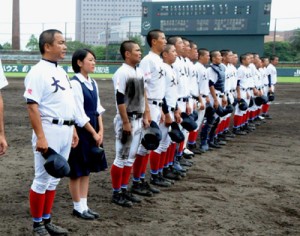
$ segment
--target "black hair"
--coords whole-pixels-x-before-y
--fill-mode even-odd
[[[53,43],[55,39],[54,40],[54,35],[57,34],[62,34],[62,32],[58,30],[54,29],[49,29],[44,31],[40,34],[39,39],[39,49],[42,55],[46,52],[45,51],[44,47],[46,43],[51,44]]]
[[[154,29],[154,30],[149,31],[146,37],[147,42],[150,47],[152,47],[152,40],[154,39],[158,39],[160,33],[164,33],[164,32],[158,29]]]
[[[120,46],[120,53],[123,59],[125,60],[125,52],[127,51],[131,52],[134,44],[138,44],[135,41],[131,40],[126,40],[125,42],[124,40]]]
[[[73,53],[72,58],[72,66],[73,70],[75,73],[79,73],[80,72],[80,68],[77,62],[78,60],[83,61],[86,57],[88,53],[92,54],[95,60],[96,60],[96,56],[95,56],[94,52],[89,49],[85,49],[87,48],[83,49],[78,49]]]

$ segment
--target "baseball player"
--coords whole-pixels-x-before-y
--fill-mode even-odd
[[[71,151],[68,162],[69,162],[71,171],[69,175],[70,178],[69,187],[73,202],[73,214],[81,219],[92,220],[99,218],[99,214],[93,211],[88,207],[87,202],[89,183],[89,176],[91,172],[98,172],[107,169],[107,164],[104,149],[102,155],[95,159],[91,153],[94,147],[100,147],[103,142],[103,129],[102,115],[105,110],[101,105],[99,95],[98,87],[96,81],[91,78],[89,74],[94,72],[96,61],[95,53],[88,49],[78,49],[73,53],[72,60],[72,67],[75,74],[71,80],[71,84],[74,92],[76,107],[75,113],[76,111],[75,127],[80,140],[76,147],[71,149]]]
[[[150,51],[141,61],[139,65],[142,71],[146,86],[146,91],[150,112],[151,120],[160,126],[163,124],[165,118],[162,109],[162,104],[165,93],[165,81],[162,68],[163,62],[161,56],[162,53],[166,44],[165,34],[161,30],[155,29],[148,32],[147,37],[147,42],[150,47]],[[159,171],[159,168],[161,160],[165,155],[166,147],[161,142],[157,149],[150,152],[144,148],[144,146],[140,144],[134,165],[133,172],[133,191],[142,186],[147,190],[149,196],[150,196],[149,192],[159,193],[159,189],[149,186],[145,180],[146,170],[148,159],[150,162],[150,184],[163,187],[170,187],[171,183],[163,178]],[[165,131],[162,135],[164,140],[167,134]]]
[[[115,142],[116,154],[115,159],[111,167],[111,176],[113,192],[112,202],[121,206],[130,207],[134,204],[142,201],[127,190],[132,168],[141,139],[142,131],[142,126],[148,127],[150,115],[147,103],[147,97],[144,88],[144,84],[143,73],[137,65],[141,60],[141,51],[139,46],[136,42],[128,40],[122,43],[120,47],[120,52],[125,62],[122,65],[115,73],[113,76],[114,94],[115,93],[117,113],[114,119],[114,126],[116,137],[116,144]]]
[[[210,93],[210,95],[209,93],[211,105],[214,109],[218,109],[219,106],[224,107],[227,105],[227,99],[225,95],[224,97],[225,83],[225,67],[221,64],[222,60],[222,57],[220,51],[214,50],[210,52],[210,57],[211,63],[207,70],[208,70],[209,85]],[[218,125],[220,121],[220,117],[215,113],[214,116],[216,116],[209,134],[209,138],[208,145],[212,148],[221,148],[217,140],[216,133]]]
[[[163,62],[164,60],[163,68],[166,86],[165,95],[163,105],[163,111],[165,115],[165,121],[163,126],[161,126],[162,133],[167,132],[172,122],[180,123],[181,119],[180,115],[180,111],[177,104],[177,85],[178,83],[176,74],[172,66],[176,59],[177,55],[175,46],[171,44],[167,44],[162,54]],[[173,168],[174,162],[174,158],[176,150],[177,143],[172,141],[171,140],[169,135],[166,135],[165,139],[160,140],[162,144],[164,144],[167,149],[165,158],[164,163],[161,163],[160,168],[163,168],[163,176],[168,179],[175,180],[180,180],[181,178],[180,173]]]
[[[177,90],[177,97],[178,95],[177,104],[181,112],[185,112],[190,115],[191,111],[191,108],[189,104],[190,91],[188,85],[189,81],[187,64],[185,62],[185,57],[184,59],[185,51],[185,47],[182,38],[178,36],[173,36],[168,39],[168,43],[174,45],[176,49],[177,56],[175,61],[172,65],[176,75],[178,81]],[[183,167],[180,163],[182,159],[182,157],[184,146],[184,141],[178,145],[176,149],[177,149],[173,166],[175,170],[179,171],[182,177],[186,176],[187,168]],[[188,132],[181,127],[182,131],[186,136]]]
[[[268,57],[263,57],[261,58],[262,62],[263,78],[263,82],[264,86],[263,89],[264,95],[268,96],[267,95],[270,90],[269,85],[269,81],[268,70],[267,68],[270,62]],[[270,102],[267,103],[262,105],[262,111],[261,117],[266,119],[270,118],[268,111],[270,106]]]
[[[62,67],[58,66],[58,61],[65,57],[66,51],[65,39],[60,31],[55,29],[51,29],[42,32],[39,38],[39,46],[42,58],[37,64],[33,66],[25,78],[25,89],[24,96],[27,102],[29,117],[33,129],[32,138],[32,145],[34,156],[34,169],[35,173],[29,196],[30,205],[30,209],[33,221],[33,235],[67,235],[69,231],[56,225],[51,222],[51,212],[59,179],[51,176],[47,173],[44,167],[45,160],[42,154],[47,152],[49,146],[66,159],[68,159],[71,147],[75,147],[78,142],[78,136],[74,128],[75,108],[75,103],[72,88],[68,76]]]
[[[199,91],[198,92],[201,97],[204,104],[205,108],[202,112],[201,108],[198,116],[199,122],[202,127],[201,126],[200,139],[200,146],[199,148],[202,153],[207,152],[209,147],[207,143],[208,135],[210,128],[207,118],[206,116],[205,118],[205,110],[208,104],[210,104],[209,93],[209,83],[206,65],[208,65],[210,59],[209,52],[206,48],[202,48],[198,49],[198,62],[195,64],[197,73],[197,79],[198,87]]]
[[[5,154],[6,151],[8,146],[7,143],[5,135],[4,122],[4,110],[3,99],[1,93],[1,89],[8,85],[8,82],[4,74],[4,73],[1,60],[0,58],[0,156],[4,154]]]
[[[279,57],[275,55],[272,55],[269,60],[270,62],[268,66],[267,65],[268,82],[269,91],[267,92],[271,92],[273,93],[275,92],[275,88],[277,81],[277,71],[276,66],[278,65],[279,61]],[[269,106],[266,112],[262,114],[262,116],[268,119],[272,119],[272,117],[268,114]]]
[[[240,56],[240,61],[241,65],[239,67],[237,71],[237,76],[238,80],[237,85],[237,99],[239,103],[242,98],[246,101],[246,102],[249,107],[251,95],[250,91],[252,76],[252,72],[250,67],[249,66],[251,62],[251,58],[249,54],[245,53]],[[247,122],[247,114],[248,109],[244,111],[240,109],[238,103],[236,106],[234,118],[234,125],[233,130],[234,134],[240,135],[244,135],[248,132],[243,132],[248,130],[246,129]]]
[[[196,142],[204,116],[205,112],[205,101],[206,95],[202,93],[201,89],[202,85],[207,78],[206,70],[202,64],[200,64],[198,60],[199,56],[197,46],[194,42],[190,41],[190,45],[191,49],[190,56],[191,63],[190,64],[190,93],[191,97],[190,101],[192,101],[191,107],[198,113],[198,118],[196,121],[197,125],[197,129],[189,133],[188,142],[187,146],[189,150],[195,154],[200,154],[203,152],[197,147]],[[208,80],[207,83],[207,89],[208,87]],[[209,62],[204,62],[207,63]]]
[[[227,49],[224,49],[220,51],[222,58],[222,64],[225,68],[225,79],[224,90],[224,94],[227,98],[228,104],[232,104],[234,102],[234,98],[231,92],[231,87],[232,81],[236,81],[235,76],[236,76],[235,72],[235,68],[233,67],[231,63],[233,54],[231,50]],[[226,145],[225,140],[231,139],[227,136],[225,136],[224,132],[229,129],[231,114],[231,112],[223,117],[220,118],[220,122],[216,131],[219,143],[220,144],[225,143]]]

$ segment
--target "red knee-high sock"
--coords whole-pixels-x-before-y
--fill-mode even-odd
[[[136,157],[136,158],[133,165],[133,176],[135,179],[139,179],[141,174],[143,163],[143,159],[146,157],[137,154]]]
[[[198,130],[194,130],[194,131],[189,132],[188,143],[190,144],[194,144],[196,141],[198,134]]]
[[[121,187],[125,187],[124,188],[128,186],[129,181],[131,173],[132,167],[133,166],[124,166],[123,170],[122,177]]]
[[[141,170],[141,174],[140,177],[143,175],[145,175],[149,159],[149,154],[148,154],[143,157],[143,161]]]
[[[167,154],[166,160],[167,164],[169,164],[173,163],[174,159],[175,151],[176,153],[176,148],[177,144],[175,143],[171,143],[168,149]]]
[[[51,212],[55,197],[56,193],[56,190],[47,190],[45,193],[45,202],[44,207],[43,216],[48,217],[48,216],[50,217]]]
[[[167,152],[162,152],[160,156],[159,166],[159,170],[163,169],[165,164],[165,160],[166,158]]]
[[[112,186],[114,190],[119,190],[121,187],[123,171],[123,168],[120,168],[113,164],[111,168],[111,174]]]
[[[262,113],[265,114],[268,112],[269,108],[269,104],[264,104],[262,107]]]
[[[166,154],[165,163],[164,161],[164,166],[168,166],[169,162],[169,158],[172,146],[171,144],[170,144],[167,150]]]
[[[239,127],[240,116],[236,115],[234,115],[234,123],[233,121],[234,125],[234,129],[235,128]]]
[[[160,158],[161,154],[158,153],[154,151],[151,151],[149,156],[150,160],[150,165],[151,173],[157,173],[157,172],[159,168]]]
[[[177,152],[180,156],[182,154],[184,147],[184,141],[183,141],[180,143],[179,144],[178,152]]]
[[[42,220],[43,210],[44,212],[45,198],[45,194],[40,194],[35,192],[31,189],[30,188],[29,199],[30,205],[30,209],[32,217],[38,220]]]
[[[229,129],[230,123],[230,119],[232,118],[230,117],[231,116],[227,117],[226,122],[225,129]]]

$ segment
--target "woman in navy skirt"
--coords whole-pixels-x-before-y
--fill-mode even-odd
[[[98,87],[96,81],[89,76],[89,73],[93,73],[96,65],[96,58],[94,53],[88,49],[77,49],[72,56],[72,67],[75,74],[71,80],[71,84],[73,89],[76,105],[76,114],[75,125],[79,138],[79,142],[76,148],[72,148],[68,161],[71,169],[69,187],[73,202],[73,215],[74,215],[82,219],[93,220],[99,217],[99,214],[91,210],[87,204],[87,198],[89,186],[89,176],[91,172],[99,172],[107,169],[107,163],[103,146],[103,128],[102,115],[105,110],[101,105],[100,102]]]

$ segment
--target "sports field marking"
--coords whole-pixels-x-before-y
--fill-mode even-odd
[[[291,105],[300,104],[300,100],[299,102],[297,101],[295,102],[273,102],[270,104],[275,105]]]

